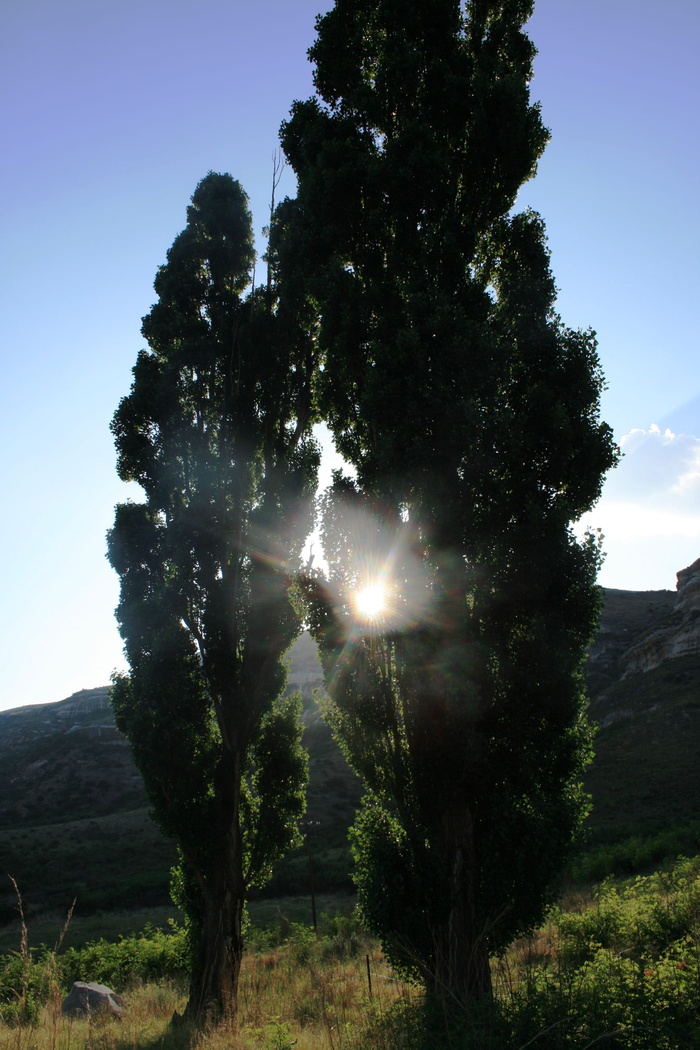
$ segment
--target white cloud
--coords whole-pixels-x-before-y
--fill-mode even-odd
[[[647,507],[637,502],[623,502],[607,501],[603,499],[594,512],[597,520],[597,527],[601,528],[607,538],[617,540],[662,537],[700,537],[700,515],[674,513],[660,508]]]
[[[610,475],[604,488],[604,498],[615,501],[633,499],[646,506],[667,510],[672,507],[686,513],[691,507],[700,514],[700,437],[690,434],[677,434],[668,429],[663,431],[654,423],[648,430],[633,429],[619,441],[623,456],[617,468]]]
[[[635,428],[618,441],[624,456],[606,482],[601,501],[583,523],[602,530],[607,557],[599,581],[605,586],[640,590],[674,588],[676,572],[693,562],[700,554],[700,437],[692,434],[677,434],[654,424],[647,430]]]
[[[691,493],[697,498],[700,494],[700,441],[692,451],[692,455],[688,460],[688,470],[680,475],[673,491],[682,496]]]

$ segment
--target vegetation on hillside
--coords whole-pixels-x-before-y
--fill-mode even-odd
[[[539,1050],[584,1050],[599,1042],[616,1050],[685,1050],[700,1044],[700,856],[648,876],[621,883],[606,882],[584,895],[572,896],[550,912],[545,926],[518,942],[492,964],[495,995],[492,1004],[466,1012],[457,1025],[443,1013],[427,1010],[418,988],[396,980],[381,952],[352,915],[325,916],[318,934],[302,923],[289,922],[280,914],[269,926],[249,928],[242,969],[239,1018],[202,1031],[168,1025],[174,1011],[183,1009],[187,967],[184,931],[147,929],[142,933],[59,952],[24,948],[0,960],[0,1046],[22,1050],[116,1050],[123,1047],[144,1050],[156,1045],[169,1050],[326,1050],[521,1050],[534,1044]],[[60,1016],[60,1001],[74,979],[95,980],[126,994],[127,1009],[123,1021],[94,1017],[72,1022]]]

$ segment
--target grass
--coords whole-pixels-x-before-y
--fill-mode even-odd
[[[0,983],[0,999],[13,1006],[0,1026],[0,1050],[292,1050],[448,1050],[587,1050],[600,1044],[608,1050],[689,1050],[700,1045],[700,861],[700,856],[652,874],[623,881],[608,880],[592,890],[570,892],[541,929],[516,943],[492,968],[496,993],[493,1007],[459,1014],[429,1008],[417,989],[396,981],[376,943],[366,936],[353,913],[324,916],[318,935],[295,917],[292,902],[257,916],[263,924],[252,927],[242,969],[237,1019],[200,1032],[169,1024],[174,1011],[182,1012],[186,998],[183,978],[173,975],[178,964],[177,934],[167,937],[152,930],[139,937],[95,944],[82,951],[46,952],[39,961],[32,958],[24,923],[20,949],[4,963],[15,968],[14,992]],[[126,996],[127,1008],[122,1020],[101,1017],[70,1021],[60,1014],[60,1000],[67,988],[67,960],[86,979],[101,980]],[[151,969],[161,973],[157,981],[142,979]]]
[[[182,1014],[186,1001],[185,978],[162,977],[158,982],[127,981],[123,990],[127,1007],[122,1019],[101,1015],[80,1019],[63,1018],[60,1004],[68,985],[60,983],[61,963],[55,953],[48,953],[40,964],[45,972],[35,977],[44,1001],[32,1011],[31,958],[24,922],[20,950],[14,956],[19,975],[14,1002],[14,1017],[7,1015],[4,1024],[0,1022],[0,1049],[14,1050],[191,1050],[288,1050],[292,1045],[301,1050],[349,1050],[357,1045],[358,1033],[366,1027],[366,1017],[386,1015],[398,1000],[414,997],[416,991],[395,980],[376,944],[369,941],[352,916],[324,916],[324,935],[317,937],[309,927],[292,921],[284,914],[284,922],[257,929],[251,939],[257,945],[245,954],[239,988],[239,1010],[236,1019],[202,1031],[170,1023],[175,1011]],[[93,972],[83,976],[100,981],[109,946],[93,952]],[[371,997],[368,982],[368,967],[372,978]]]
[[[286,1050],[293,1045],[299,1050],[349,1050],[356,1045],[369,1004],[364,960],[321,967],[309,966],[292,970],[282,954],[248,956],[241,975],[238,1019],[200,1032],[169,1024],[174,1011],[183,1011],[186,998],[182,985],[170,981],[133,986],[127,994],[125,1016],[121,1019],[104,1016],[71,1020],[60,1016],[60,999],[46,1004],[35,1026],[19,1028],[0,1027],[0,1047],[7,1050],[147,1050],[157,1047],[167,1050],[255,1050]],[[412,995],[411,990],[387,982],[373,991],[372,1013],[385,1015],[403,991]]]

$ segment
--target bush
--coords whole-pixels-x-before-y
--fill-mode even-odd
[[[369,938],[360,921],[357,912],[349,916],[339,915],[328,916],[324,914],[321,918],[321,927],[323,934],[323,939],[321,945],[321,959],[325,964],[334,961],[341,962],[347,959],[351,959],[368,949]]]
[[[46,949],[31,951],[24,947],[20,953],[11,953],[0,961],[0,1019],[8,1025],[35,1024],[41,1006],[55,987],[65,994],[75,981],[92,981],[108,985],[116,991],[122,991],[133,981],[152,981],[185,976],[189,971],[185,931],[174,924],[169,933],[147,926],[142,933],[120,938],[115,944],[102,939],[80,948],[71,948],[58,956]]]
[[[86,980],[105,984],[120,992],[133,980],[145,981],[184,976],[189,973],[189,959],[185,930],[173,923],[169,933],[147,926],[142,933],[120,938],[115,944],[102,939],[79,949],[73,948],[67,950],[58,960],[60,978],[62,986],[69,987],[76,980]]]
[[[40,1007],[43,1000],[42,991],[44,968],[34,960],[31,953],[13,953],[0,961],[0,1020],[9,1026],[24,1025],[33,1025],[38,1018]]]
[[[510,950],[496,969],[497,994],[491,1007],[453,1011],[448,1003],[398,1003],[380,1016],[368,1016],[368,1027],[362,1034],[362,1050],[434,1050],[435,1046],[481,1050],[516,1050],[531,1045],[538,1050],[583,1050],[599,1043],[612,1050],[687,1050],[700,1044],[700,858],[679,860],[672,871],[636,878],[619,885],[609,880],[597,889],[591,906],[579,911],[553,911],[547,928]]]
[[[539,1050],[577,1050],[605,1038],[606,1046],[628,1050],[679,1050],[700,1045],[700,1002],[697,994],[700,976],[700,858],[679,860],[671,872],[639,877],[621,885],[608,881],[596,890],[593,905],[580,913],[552,913],[550,934],[559,948],[555,956],[523,969],[520,982],[511,982],[512,993],[503,1006],[516,1047],[536,1037]]]
[[[611,876],[622,877],[648,871],[666,861],[673,861],[681,854],[695,854],[700,848],[700,821],[692,821],[687,824],[669,828],[651,829],[610,842],[599,842],[574,859],[570,865],[569,876],[575,883],[584,884],[602,881]]]

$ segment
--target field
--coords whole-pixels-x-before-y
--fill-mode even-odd
[[[16,951],[5,955],[0,986],[0,1047],[12,1050],[292,1050],[526,1050],[586,1050],[600,1043],[616,1050],[686,1050],[700,1046],[700,856],[649,875],[570,892],[551,913],[546,924],[493,963],[495,1003],[456,1018],[449,1004],[425,1004],[418,989],[399,981],[386,964],[378,945],[364,932],[348,900],[336,914],[325,913],[317,933],[302,918],[307,901],[265,902],[249,928],[236,1021],[197,1032],[170,1022],[175,1011],[182,1012],[186,997],[183,934],[176,925],[71,948],[32,950],[21,926]],[[127,1006],[121,1020],[98,1015],[82,1020],[68,1020],[59,1013],[62,997],[74,979],[96,980],[124,994]]]

